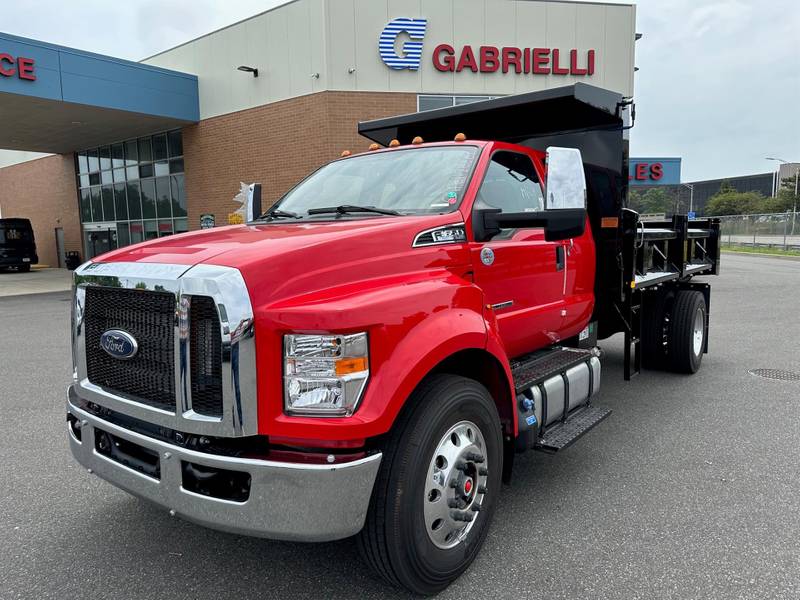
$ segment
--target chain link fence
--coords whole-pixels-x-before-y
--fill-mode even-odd
[[[768,248],[788,250],[800,250],[800,223],[795,212],[741,215],[720,216],[722,246],[742,246],[756,248]]]

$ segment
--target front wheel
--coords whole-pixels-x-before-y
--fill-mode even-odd
[[[483,544],[499,495],[502,467],[502,437],[501,426],[494,401],[484,386],[467,378],[444,374],[432,377],[421,385],[409,399],[409,409],[397,422],[384,449],[384,458],[373,492],[366,524],[359,536],[359,548],[366,561],[387,581],[418,594],[429,595],[444,589],[471,564]]]

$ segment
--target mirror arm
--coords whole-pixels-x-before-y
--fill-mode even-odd
[[[531,228],[546,227],[548,223],[548,215],[544,212],[532,212],[530,213],[510,213],[491,215],[486,215],[485,220],[492,225],[500,229],[507,228],[511,229],[516,228]]]

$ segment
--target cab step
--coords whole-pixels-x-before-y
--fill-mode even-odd
[[[597,356],[597,352],[593,350],[559,347],[549,349],[527,355],[511,361],[512,374],[517,394],[555,375],[565,372],[575,366],[590,360],[593,356]]]
[[[586,405],[569,415],[568,419],[547,429],[543,436],[539,438],[533,449],[552,454],[569,446],[583,435],[601,422],[613,412],[610,408],[592,405]]]

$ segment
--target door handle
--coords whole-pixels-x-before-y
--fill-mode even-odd
[[[562,245],[558,245],[556,248],[556,267],[558,272],[564,270],[566,261],[565,257],[566,257],[565,247]]]

